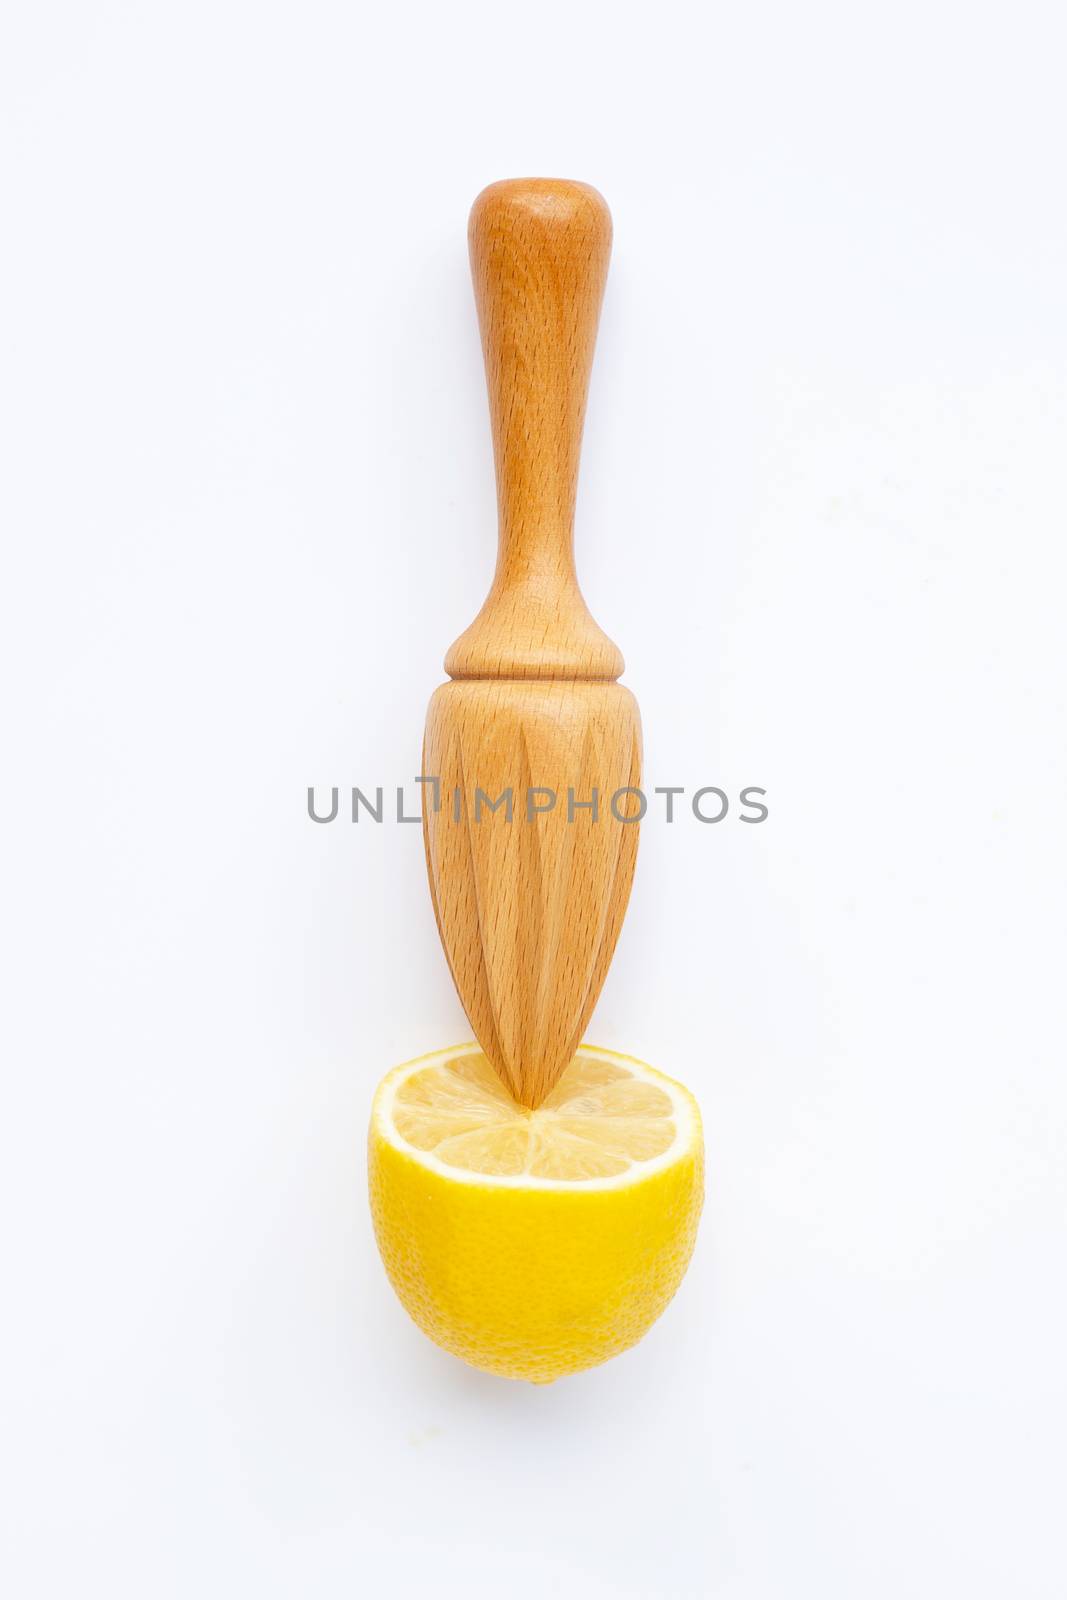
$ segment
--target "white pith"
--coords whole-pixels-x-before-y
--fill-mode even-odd
[[[454,1183],[524,1190],[540,1189],[573,1193],[612,1190],[640,1183],[686,1156],[692,1149],[697,1136],[697,1121],[690,1096],[676,1083],[635,1058],[584,1044],[577,1053],[580,1057],[608,1062],[625,1069],[640,1081],[647,1082],[666,1094],[671,1101],[675,1138],[664,1152],[645,1160],[634,1160],[623,1173],[577,1180],[565,1180],[521,1174],[513,1175],[484,1174],[453,1166],[439,1159],[433,1151],[416,1148],[396,1130],[392,1119],[396,1092],[415,1073],[480,1053],[480,1047],[472,1042],[423,1056],[394,1069],[381,1084],[374,1102],[373,1127],[384,1141],[420,1165]]]

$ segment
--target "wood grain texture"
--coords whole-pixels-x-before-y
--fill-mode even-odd
[[[599,193],[585,185],[557,180],[517,180],[492,185],[476,199],[469,222],[470,257],[485,361],[498,490],[499,532],[498,558],[493,587],[477,619],[449,650],[444,667],[452,678],[502,677],[615,680],[624,670],[623,656],[590,616],[577,583],[573,554],[573,524],[586,399],[612,237],[610,213]]]
[[[437,690],[428,709],[422,771],[439,778],[438,807],[424,794],[424,838],[435,916],[457,989],[484,1052],[517,1099],[539,1105],[574,1055],[606,977],[628,901],[637,850],[636,800],[618,792],[641,784],[641,730],[636,700],[615,681],[623,669],[622,655],[590,616],[578,586],[573,559],[573,524],[584,409],[611,241],[611,218],[601,196],[584,184],[535,178],[495,184],[478,196],[470,222],[471,261],[486,368],[498,487],[499,535],[495,580],[480,614],[449,652],[444,666],[454,680]]]
[[[533,1107],[540,1103],[574,1056],[602,988],[620,930],[633,876],[639,821],[620,821],[635,810],[635,800],[618,792],[640,783],[641,741],[637,703],[623,685],[471,680],[442,685],[430,702],[424,748],[424,771],[441,776],[440,812],[426,811],[427,862],[438,926],[458,991],[482,1049],[517,1099]],[[587,807],[596,795],[596,815]]]

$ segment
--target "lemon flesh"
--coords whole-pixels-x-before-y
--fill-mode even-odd
[[[390,1279],[407,1312],[431,1339],[477,1368],[543,1383],[601,1362],[635,1344],[670,1300],[684,1275],[695,1241],[703,1194],[703,1146],[698,1105],[681,1085],[634,1059],[584,1045],[546,1100],[533,1112],[514,1101],[476,1045],[467,1045],[400,1066],[384,1078],[374,1098],[369,1141],[370,1199],[377,1241]]]

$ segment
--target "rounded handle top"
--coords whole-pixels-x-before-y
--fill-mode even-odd
[[[470,212],[469,233],[473,255],[477,241],[489,231],[515,231],[526,236],[520,245],[525,254],[539,242],[528,230],[542,230],[541,245],[571,253],[582,238],[591,254],[599,255],[601,289],[607,269],[612,239],[611,215],[606,203],[595,187],[576,180],[545,178],[523,178],[498,181],[485,188],[477,197]]]

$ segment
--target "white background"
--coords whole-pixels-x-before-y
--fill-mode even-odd
[[[1064,763],[1063,591],[1067,461],[1064,23],[1053,4],[452,4],[14,2],[0,42],[3,838],[3,1575],[11,1600],[540,1595],[741,1600],[1062,1600],[1065,1380]],[[415,775],[425,703],[489,582],[494,540],[491,458],[464,237],[469,202],[488,180],[531,172],[588,179],[612,204],[617,238],[591,398],[578,525],[580,576],[594,614],[623,647],[645,720],[648,783],[768,788],[766,825],[647,824],[628,923],[590,1035],[682,1076],[704,1105],[711,1175],[700,1244],[684,1289],[639,1350],[542,1391],[472,1373],[425,1341],[396,1304],[376,1257],[365,1202],[363,1137],[371,1091],[387,1066],[467,1035],[433,928],[417,827],[310,823],[306,786],[394,784]]]

